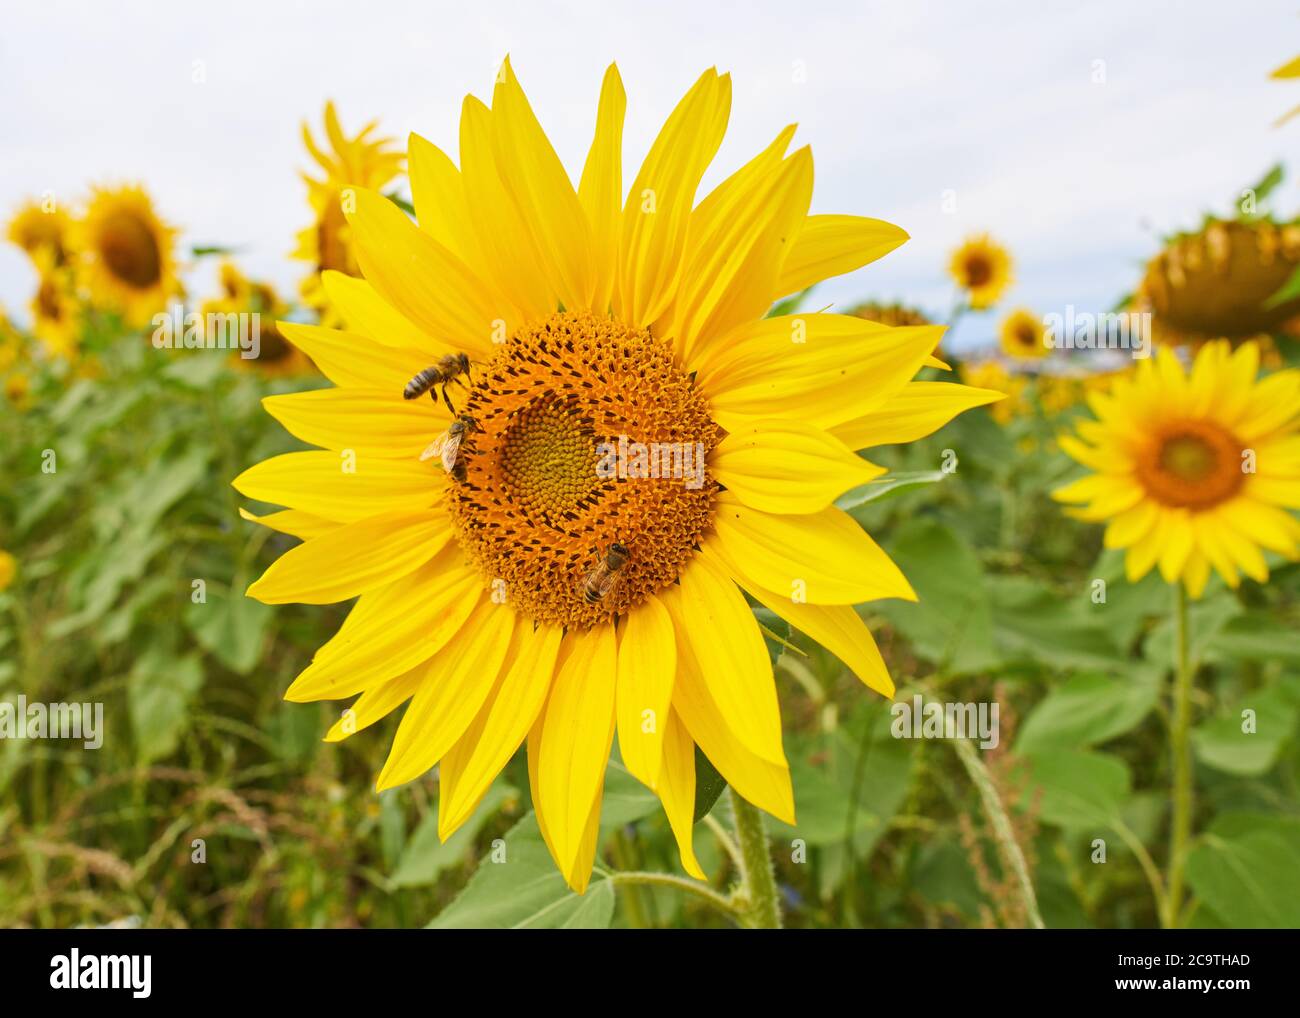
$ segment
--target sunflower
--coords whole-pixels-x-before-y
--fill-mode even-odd
[[[1027,309],[1021,308],[1015,310],[1002,320],[999,330],[999,339],[1002,352],[1013,359],[1037,359],[1045,357],[1050,353],[1050,348],[1047,344],[1044,324],[1041,318]]]
[[[1175,235],[1149,263],[1134,299],[1138,310],[1150,310],[1157,341],[1197,344],[1215,339],[1247,340],[1279,329],[1300,314],[1300,297],[1269,306],[1269,300],[1300,267],[1300,222],[1277,224],[1262,219],[1254,221],[1210,220],[1200,231]]]
[[[871,599],[916,596],[896,565],[832,500],[883,473],[853,450],[914,440],[997,395],[952,383],[911,381],[938,343],[943,327],[890,328],[848,316],[815,313],[763,318],[773,301],[878,258],[907,239],[900,229],[872,218],[809,214],[813,164],[807,147],[787,154],[793,127],[696,204],[696,190],[722,139],[732,102],[730,77],[707,70],[673,110],[623,200],[622,141],[625,95],[615,66],[605,74],[593,144],[575,189],[506,62],[489,106],[471,96],[462,106],[460,168],[424,138],[411,136],[409,160],[419,227],[383,195],[358,187],[350,225],[364,279],[326,272],[323,283],[353,331],[286,323],[281,327],[337,387],[266,399],[268,412],[318,451],[290,453],[256,465],[232,482],[246,497],[289,507],[261,521],[303,538],[248,589],[264,603],[332,603],[360,596],[349,617],[285,694],[294,702],[360,696],[326,737],[338,741],[410,701],[377,787],[399,786],[440,765],[439,833],[445,838],[468,818],[501,768],[524,741],[538,825],[561,873],[575,890],[585,890],[593,864],[604,775],[616,730],[624,765],[660,795],[689,873],[702,876],[691,845],[696,745],[748,802],[792,822],[794,806],[772,668],[746,593],[837,654],[869,687],[888,695],[894,688],[870,632],[851,606]],[[453,422],[440,397],[403,400],[403,388],[416,372],[460,352],[472,361],[446,393],[469,422],[449,469],[421,455]]]
[[[147,193],[141,187],[131,185],[118,188],[95,188],[84,217],[75,230],[76,246],[85,260],[85,280],[93,305],[119,312],[129,327],[135,328],[146,324],[154,314],[164,310],[168,300],[182,292],[178,278],[174,250],[176,232],[159,218]]]
[[[1012,261],[1008,251],[984,233],[967,239],[951,256],[949,272],[960,288],[966,292],[969,305],[973,310],[984,310],[994,305],[1012,281]]]
[[[51,356],[67,360],[73,360],[78,353],[82,320],[82,309],[76,293],[71,267],[56,265],[53,252],[43,248],[33,256],[38,272],[38,284],[30,305],[33,332]]]
[[[962,362],[959,367],[959,373],[963,383],[969,386],[977,387],[977,391],[993,391],[999,393],[1002,398],[988,408],[995,422],[1005,425],[1017,417],[1024,415],[1030,408],[1026,395],[1028,381],[1023,375],[1013,374],[998,360]]]
[[[8,551],[0,548],[0,592],[6,590],[12,583],[17,571],[17,563],[15,557]]]
[[[343,193],[345,188],[356,186],[378,191],[403,170],[404,154],[393,148],[393,139],[371,137],[378,121],[373,121],[353,138],[348,138],[341,129],[333,102],[327,102],[323,113],[328,151],[317,144],[307,124],[301,125],[304,144],[325,175],[319,179],[303,173],[314,218],[312,225],[299,232],[297,247],[291,257],[312,263],[312,270],[301,282],[301,296],[305,303],[321,312],[323,324],[340,324],[321,286],[321,274],[326,271],[337,271],[355,277],[361,274],[351,242],[344,211]]]
[[[30,199],[21,206],[8,225],[7,234],[9,240],[20,247],[35,259],[42,252],[47,253],[55,266],[62,266],[68,261],[68,240],[71,221],[66,212],[55,204]]]
[[[25,410],[30,404],[30,391],[31,385],[30,378],[25,371],[14,371],[5,378],[3,384],[4,395],[9,404],[19,410]]]
[[[848,313],[859,318],[890,326],[913,326],[934,324],[923,311],[897,302],[886,303],[867,301],[851,309]]]
[[[1156,566],[1167,583],[1183,582],[1192,598],[1201,596],[1211,567],[1234,589],[1241,573],[1262,583],[1269,577],[1261,547],[1293,560],[1297,557],[1300,523],[1287,511],[1300,505],[1300,370],[1285,371],[1257,380],[1259,349],[1250,342],[1233,351],[1225,340],[1203,346],[1188,373],[1168,347],[1115,381],[1108,394],[1092,393],[1089,402],[1098,419],[1078,423],[1078,437],[1063,436],[1061,448],[1094,473],[1053,492],[1058,501],[1080,505],[1069,513],[1087,521],[1109,521],[1104,538],[1107,547],[1126,549],[1126,573],[1135,582]]]
[[[233,262],[223,261],[219,269],[220,296],[201,303],[199,310],[206,327],[209,315],[257,314],[258,331],[258,357],[243,357],[241,351],[232,351],[231,362],[241,369],[276,377],[302,374],[313,370],[311,362],[301,351],[286,340],[280,330],[278,319],[289,311],[271,284],[251,281]]]

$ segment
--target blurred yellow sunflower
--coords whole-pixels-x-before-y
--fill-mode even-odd
[[[71,267],[56,265],[51,251],[41,250],[33,257],[38,271],[38,284],[30,305],[33,332],[51,356],[67,360],[74,359],[78,353],[82,320],[82,310],[77,296]]]
[[[1300,371],[1285,371],[1257,380],[1259,350],[1250,342],[1233,351],[1225,340],[1203,346],[1188,373],[1168,347],[1115,381],[1108,394],[1093,393],[1088,400],[1097,417],[1077,424],[1078,437],[1062,436],[1061,449],[1095,472],[1054,492],[1056,500],[1080,506],[1066,511],[1085,521],[1109,521],[1104,538],[1107,547],[1126,549],[1126,573],[1135,582],[1156,566],[1167,583],[1183,582],[1192,598],[1202,595],[1211,567],[1234,589],[1242,573],[1262,583],[1269,577],[1261,547],[1290,559],[1297,558],[1300,524],[1288,511],[1300,505]]]
[[[74,243],[84,259],[84,279],[93,305],[118,312],[130,328],[139,327],[149,322],[153,315],[166,310],[168,299],[181,294],[174,249],[176,232],[159,218],[147,193],[140,186],[129,185],[116,188],[94,188],[84,217],[74,231]]]
[[[405,155],[394,147],[394,139],[371,137],[379,122],[373,121],[354,137],[348,138],[341,129],[333,102],[327,102],[324,113],[327,146],[323,148],[317,144],[307,123],[302,124],[303,143],[324,174],[320,179],[303,173],[314,218],[312,225],[299,232],[297,246],[292,257],[311,263],[313,269],[302,281],[300,292],[304,302],[322,313],[322,324],[341,325],[321,286],[321,272],[336,271],[355,277],[361,275],[352,246],[344,209],[344,188],[355,187],[380,190],[402,171]]]
[[[949,270],[951,276],[965,293],[970,307],[975,310],[984,310],[994,305],[1012,281],[1012,260],[1008,251],[985,234],[969,237],[951,256]]]
[[[990,401],[989,412],[997,423],[1005,425],[1015,418],[1024,415],[1030,408],[1025,394],[1029,381],[1022,375],[1011,374],[1002,363],[996,360],[962,362],[959,366],[959,372],[962,382],[968,386],[975,387],[977,391],[991,391],[999,393],[1003,398],[996,402]]]
[[[869,686],[888,695],[894,688],[870,632],[851,606],[874,598],[915,598],[903,574],[833,499],[883,473],[853,450],[914,440],[997,394],[912,378],[929,360],[943,327],[890,328],[849,316],[813,313],[763,318],[773,301],[876,259],[907,239],[901,229],[871,218],[808,214],[813,179],[810,149],[787,153],[793,127],[696,204],[697,189],[723,138],[731,105],[731,78],[707,70],[670,114],[623,200],[624,89],[615,66],[604,76],[594,137],[578,187],[574,188],[507,62],[488,106],[471,96],[462,105],[460,166],[415,134],[408,153],[419,226],[379,193],[358,187],[350,226],[364,280],[326,272],[325,285],[353,332],[287,323],[281,327],[338,387],[266,399],[268,412],[318,451],[291,453],[254,466],[232,482],[246,497],[289,507],[261,521],[306,539],[275,562],[248,592],[265,603],[359,601],[286,695],[295,702],[360,696],[326,738],[340,740],[410,701],[377,787],[395,787],[439,766],[441,836],[458,829],[524,741],[538,825],[558,867],[574,890],[585,890],[593,864],[604,775],[616,730],[624,764],[661,797],[688,873],[703,875],[691,847],[696,744],[744,799],[790,822],[795,812],[772,668],[745,591],[841,658]],[[471,362],[448,392],[464,425],[448,457],[450,418],[439,395],[406,400],[402,390],[417,372],[463,352]]]
[[[16,370],[6,376],[3,385],[4,393],[7,401],[15,408],[19,410],[25,410],[30,404],[30,392],[31,384],[29,375],[25,371]]]
[[[1002,352],[1013,359],[1037,359],[1047,356],[1051,351],[1045,340],[1046,331],[1042,318],[1028,309],[1020,308],[1007,315],[1001,322],[999,330],[999,340]]]
[[[269,283],[251,281],[233,262],[226,260],[220,266],[218,272],[221,295],[202,303],[199,308],[206,329],[212,315],[257,314],[258,342],[257,357],[245,357],[240,350],[232,350],[231,361],[237,368],[275,377],[290,376],[312,371],[313,366],[309,358],[285,339],[279,327],[279,319],[288,313],[288,307]]]
[[[1300,297],[1268,307],[1268,301],[1300,266],[1300,222],[1275,224],[1266,220],[1244,221],[1212,220],[1196,232],[1177,235],[1149,262],[1134,299],[1137,310],[1151,310],[1156,342],[1197,344],[1219,338],[1244,341],[1278,329],[1300,314]]]
[[[8,551],[0,548],[0,592],[6,590],[12,583],[17,571],[17,563],[15,557]]]
[[[47,253],[54,266],[63,266],[68,258],[68,242],[71,219],[61,206],[49,202],[32,199],[24,203],[9,222],[7,229],[7,238],[34,259],[42,252]]]
[[[885,303],[870,301],[858,305],[847,313],[856,317],[890,326],[912,326],[933,324],[929,317],[921,310],[896,302]]]

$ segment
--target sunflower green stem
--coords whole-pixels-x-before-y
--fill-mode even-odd
[[[770,848],[762,815],[759,810],[731,788],[730,793],[737,841],[741,859],[741,879],[735,895],[741,910],[741,918],[744,925],[753,928],[779,929],[782,925],[778,895]]]
[[[1171,701],[1170,741],[1172,771],[1170,844],[1161,921],[1164,928],[1176,928],[1180,923],[1180,914],[1183,902],[1184,867],[1190,834],[1193,805],[1192,763],[1190,741],[1190,719],[1193,672],[1189,651],[1188,598],[1184,584],[1178,583],[1175,596],[1175,663]]]

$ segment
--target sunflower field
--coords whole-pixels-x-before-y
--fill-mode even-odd
[[[812,155],[786,132],[702,189],[733,105],[731,76],[710,69],[693,82],[645,153],[623,146],[624,113],[637,88],[610,65],[593,104],[595,132],[579,172],[566,172],[508,59],[487,94],[461,107],[459,159],[424,139],[343,122],[332,103],[304,131],[296,293],[252,277],[233,249],[187,246],[147,184],[90,183],[72,204],[31,198],[3,213],[38,282],[28,304],[0,315],[0,925],[9,927],[1300,928],[1300,225],[1281,165],[1247,188],[1251,201],[1158,241],[1105,318],[1124,325],[1123,344],[1006,299],[1018,262],[991,224],[933,267],[954,294],[947,308],[917,307],[873,290],[871,266],[909,238],[889,217],[811,213]],[[818,285],[853,271],[859,302],[826,308]],[[958,320],[981,322],[987,343],[953,349],[943,335]],[[184,277],[206,266],[212,292],[187,292]]]

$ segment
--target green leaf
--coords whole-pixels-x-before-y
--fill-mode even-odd
[[[1284,165],[1279,163],[1272,166],[1258,182],[1249,190],[1253,191],[1257,203],[1263,203],[1281,182],[1284,177]]]
[[[1300,266],[1297,266],[1282,286],[1263,302],[1264,309],[1272,309],[1300,297]]]
[[[1214,634],[1207,647],[1207,655],[1217,660],[1236,661],[1244,660],[1264,662],[1277,661],[1300,666],[1300,640],[1296,639],[1295,629],[1265,615],[1252,613],[1230,619]]]
[[[1231,709],[1198,725],[1192,734],[1197,760],[1220,771],[1241,776],[1255,777],[1265,774],[1274,766],[1285,744],[1295,732],[1299,710],[1294,702],[1278,689],[1267,689],[1245,696]],[[1253,731],[1243,731],[1247,724],[1242,712],[1248,709],[1254,712],[1252,721]]]
[[[695,749],[695,768],[696,780],[694,821],[698,822],[708,815],[727,786],[725,780],[697,745]]]
[[[1186,871],[1188,882],[1199,899],[1232,928],[1300,928],[1300,821],[1280,817],[1254,818],[1241,814],[1220,816],[1194,843],[1187,857]]]
[[[815,288],[815,284],[800,292],[787,297],[773,304],[767,313],[766,317],[771,318],[794,313],[799,310]]]
[[[611,759],[607,767],[601,808],[600,827],[604,831],[635,822],[659,810],[660,802],[656,794],[631,775],[620,761]]]
[[[1038,582],[1021,576],[995,576],[988,579],[993,604],[996,644],[1004,660],[1024,659],[1052,668],[1106,668],[1121,663],[1123,656],[1111,633],[1103,607],[1082,599],[1068,601]]]
[[[184,615],[185,623],[200,644],[231,670],[239,674],[247,674],[259,661],[267,627],[274,614],[272,608],[239,593],[210,586],[206,592],[206,603],[188,603]]]
[[[1044,821],[1066,828],[1107,827],[1117,820],[1132,785],[1128,766],[1116,757],[1088,750],[1048,750],[1026,755],[1030,770],[1032,798],[1035,788],[1041,789],[1040,815]]]
[[[1082,748],[1105,742],[1134,728],[1154,709],[1159,693],[1159,672],[1147,670],[1123,679],[1101,674],[1083,674],[1072,676],[1050,692],[1028,715],[1016,740],[1017,753],[1030,753],[1058,748]]]
[[[138,763],[147,764],[169,755],[175,748],[190,719],[190,706],[203,683],[204,673],[198,656],[192,653],[174,660],[164,652],[159,651],[141,656],[127,679],[127,702]]]
[[[486,822],[492,818],[506,801],[519,798],[517,791],[506,783],[499,781],[491,786],[485,797],[469,819],[444,842],[438,837],[438,816],[436,811],[429,811],[407,841],[391,880],[397,888],[432,885],[443,872],[463,862],[472,850],[478,833]]]
[[[615,908],[613,889],[602,874],[596,873],[584,897],[572,893],[558,871],[542,839],[534,814],[530,812],[482,860],[464,889],[427,927],[437,929],[512,928],[608,928]]]
[[[942,482],[948,476],[941,471],[904,471],[893,473],[850,490],[836,500],[835,505],[842,510],[849,511],[872,502],[895,497],[912,490]]]

